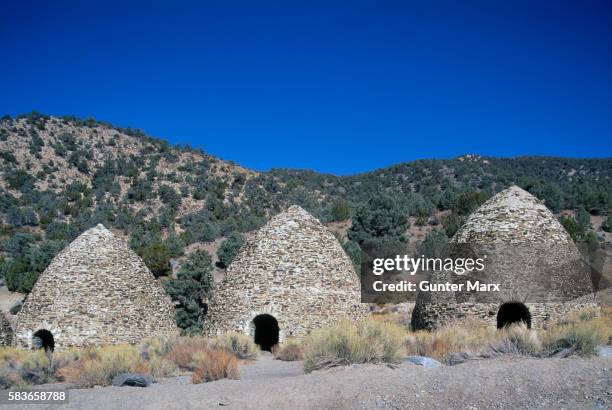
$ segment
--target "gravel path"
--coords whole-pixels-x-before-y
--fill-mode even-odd
[[[299,363],[280,362],[265,356],[255,363],[242,366],[242,380],[224,380],[197,385],[169,383],[156,384],[149,388],[109,387],[70,391],[70,404],[64,408],[82,409],[196,409],[225,407],[235,409],[316,409],[329,408],[352,409],[359,408],[436,409],[506,409],[535,408],[558,409],[608,409],[612,404],[612,360],[598,357],[590,359],[573,358],[565,359],[546,359],[512,358],[472,361],[456,366],[427,369],[407,362],[394,369],[385,366],[358,365],[302,374]],[[32,408],[45,408],[41,405]]]

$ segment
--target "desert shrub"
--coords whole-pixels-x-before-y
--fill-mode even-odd
[[[224,348],[230,350],[238,359],[256,359],[259,349],[252,339],[252,338],[244,334],[233,332],[228,332],[211,339],[210,346],[214,348]]]
[[[601,317],[605,317],[605,311],[604,311],[598,307],[593,308],[589,308],[573,311],[568,314],[556,322],[555,325],[565,325],[576,324],[587,321],[594,320]]]
[[[543,344],[545,351],[549,354],[555,354],[564,351],[564,355],[575,354],[586,356],[596,355],[597,351],[597,346],[607,342],[606,338],[595,321],[586,321],[581,323],[553,326],[544,333],[543,338]]]
[[[244,238],[243,234],[232,232],[225,241],[223,241],[217,251],[217,255],[219,260],[219,266],[223,268],[227,268],[234,259],[240,249],[244,243]]]
[[[459,215],[468,215],[470,214],[481,205],[488,199],[487,193],[480,191],[468,191],[459,195],[456,201],[455,208]]]
[[[547,329],[542,336],[545,352],[550,353],[556,351],[565,350],[565,354],[576,354],[588,356],[594,354],[598,344],[612,344],[612,308],[608,307],[597,307],[573,311]]]
[[[176,374],[178,367],[167,355],[169,354],[177,340],[175,337],[170,337],[163,336],[159,337],[156,337],[145,340],[139,347],[140,358],[145,361],[149,368],[150,375],[156,378]]]
[[[427,225],[428,221],[428,220],[426,217],[420,216],[416,219],[415,224],[415,225],[419,226],[423,226]]]
[[[610,215],[608,215],[604,221],[602,223],[601,228],[606,232],[612,232],[612,216]]]
[[[178,326],[187,334],[197,334],[201,332],[203,322],[205,313],[205,307],[203,301],[210,293],[213,285],[212,273],[212,261],[209,254],[205,251],[198,250],[190,254],[185,262],[183,262],[175,280],[169,280],[164,283],[165,289],[176,304],[176,321]]]
[[[192,374],[192,382],[195,384],[217,380],[225,378],[234,379],[239,379],[239,371],[236,357],[232,353],[225,349],[207,349],[199,352],[195,357],[195,367]]]
[[[522,323],[513,324],[503,329],[506,338],[517,347],[518,351],[524,354],[535,355],[541,350],[542,346],[537,334],[534,330],[529,329],[525,323],[521,322]]]
[[[575,354],[587,356],[595,354],[598,345],[612,343],[612,308],[596,308],[572,312],[545,330],[531,330],[523,323],[517,324],[498,330],[492,326],[468,320],[455,323],[430,332],[422,331],[409,334],[407,338],[408,353],[432,357],[447,363],[452,362],[457,354],[470,353],[482,357],[491,357],[501,354],[515,354],[535,356],[561,355],[566,356]]]
[[[491,344],[490,349],[492,353],[512,354],[531,355],[538,355],[542,349],[542,345],[535,330],[530,330],[524,322],[509,325],[503,329],[499,330],[498,340]]]
[[[450,238],[456,233],[463,224],[466,218],[457,214],[453,212],[443,217],[441,221],[444,229],[445,234]]]
[[[78,387],[88,387],[109,385],[114,377],[121,373],[132,372],[148,373],[148,369],[146,363],[142,360],[136,347],[127,345],[117,345],[115,346],[104,346],[86,349],[83,355],[78,360],[74,361],[59,369],[57,373],[66,381]]]
[[[158,195],[162,202],[166,205],[172,208],[176,208],[180,206],[181,202],[181,198],[174,189],[170,186],[165,185],[161,185],[158,189]]]
[[[140,248],[137,252],[151,272],[156,277],[168,275],[171,271],[170,258],[170,253],[166,245],[162,242],[157,242]]]
[[[432,357],[445,362],[449,356],[455,353],[462,352],[476,352],[488,346],[497,336],[497,331],[494,327],[485,325],[469,320],[458,321],[430,332],[426,331],[418,331],[409,335],[406,341],[408,353],[418,355]]]
[[[13,367],[3,364],[0,368],[0,388],[7,389],[13,387],[19,388],[27,385],[20,375],[18,370]]]
[[[8,184],[9,188],[19,190],[24,193],[30,191],[34,188],[34,177],[27,172],[19,168],[18,170],[6,172],[5,178]]]
[[[3,363],[13,361],[20,361],[24,359],[30,352],[19,348],[9,347],[2,347],[0,350],[0,362]]]
[[[372,197],[367,203],[357,208],[353,217],[351,227],[347,232],[349,239],[362,245],[368,242],[379,240],[382,238],[403,242],[405,241],[404,233],[408,227],[408,223],[407,212],[401,208],[401,204],[392,196],[384,194],[380,194]]]
[[[444,232],[438,229],[434,229],[429,233],[421,243],[417,244],[417,254],[422,255],[429,258],[439,257],[443,256],[444,252],[447,248],[448,238]]]
[[[144,360],[148,360],[153,357],[162,357],[168,354],[172,350],[174,346],[177,342],[178,338],[174,337],[164,336],[160,336],[158,337],[153,337],[146,340],[139,345],[139,351],[141,356]]]
[[[332,205],[331,212],[331,221],[341,221],[349,219],[351,217],[351,213],[349,205],[346,200],[338,200]]]
[[[26,356],[24,360],[21,362],[20,371],[22,379],[26,381],[29,384],[40,384],[54,381],[53,372],[50,358],[42,351],[38,351]]]
[[[300,343],[296,341],[291,340],[284,343],[275,349],[274,354],[277,359],[284,361],[299,361],[303,359],[304,354],[303,349]]]
[[[180,369],[191,371],[195,369],[196,364],[195,359],[198,353],[209,349],[209,344],[206,338],[199,336],[195,336],[193,337],[185,337],[179,338],[168,353],[166,357]]]
[[[14,227],[33,226],[37,226],[39,223],[38,218],[35,212],[29,207],[10,207],[7,212],[5,219],[7,224]]]
[[[21,387],[28,386],[28,382],[22,377],[21,367],[21,363],[27,358],[28,352],[21,349],[8,347],[0,349],[0,388]]]
[[[321,329],[310,334],[304,341],[304,369],[308,372],[322,367],[355,363],[377,363],[381,362],[392,363],[398,362],[405,353],[404,341],[405,337],[405,330],[399,326],[369,319],[358,322],[341,321],[336,325]]]

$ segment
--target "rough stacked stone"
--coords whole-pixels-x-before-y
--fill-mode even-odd
[[[13,330],[5,316],[2,314],[0,314],[0,346],[11,346],[13,339]]]
[[[580,253],[567,232],[541,201],[519,187],[513,186],[495,195],[470,215],[465,223],[450,241],[449,255],[453,257],[485,257],[485,269],[480,275],[484,283],[500,283],[502,291],[498,293],[488,293],[484,296],[461,292],[420,292],[412,316],[412,327],[431,329],[462,318],[475,318],[494,325],[500,305],[505,302],[516,301],[523,302],[530,311],[532,327],[543,328],[551,320],[558,320],[571,311],[597,306],[590,274],[590,267],[583,260]],[[451,272],[432,272],[428,280],[433,283],[442,283],[452,279],[457,283],[463,280]]]
[[[41,275],[18,315],[15,336],[17,345],[31,348],[33,335],[39,329],[49,330],[53,335],[56,349],[76,346],[127,343],[135,343],[152,336],[178,333],[174,318],[174,309],[170,299],[142,261],[122,239],[116,237],[101,224],[83,233],[53,259],[50,265]]]
[[[343,317],[358,319],[364,317],[370,309],[360,302],[360,283],[350,260],[333,234],[314,217],[298,206],[292,206],[285,212],[274,217],[245,244],[227,271],[226,277],[215,290],[208,311],[204,327],[207,334],[216,334],[232,330],[254,335],[253,318],[262,313],[270,314],[277,319],[280,330],[280,339],[307,334],[311,330],[327,325]]]

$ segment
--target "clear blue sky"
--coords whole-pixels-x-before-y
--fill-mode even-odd
[[[124,0],[120,2],[3,2],[0,13],[0,114],[15,114],[37,110],[48,114],[90,116],[119,125],[140,128],[152,135],[201,147],[210,153],[260,171],[275,167],[305,168],[340,174],[359,172],[419,158],[446,158],[467,153],[500,156],[531,154],[579,157],[612,157],[612,1],[481,1],[259,2],[137,3]]]

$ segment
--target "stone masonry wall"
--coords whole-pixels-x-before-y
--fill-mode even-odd
[[[98,225],[82,234],[57,255],[40,277],[18,315],[15,335],[17,344],[24,347],[32,347],[33,333],[40,329],[47,329],[54,335],[56,349],[78,346],[125,343],[135,343],[152,336],[178,333],[174,317],[174,309],[169,297],[141,260],[124,242],[102,226]]]
[[[0,314],[0,346],[8,346],[12,345],[14,333],[8,321],[3,314]]]
[[[467,251],[472,252],[471,257],[485,257],[485,270],[477,276],[484,283],[500,283],[502,292],[476,296],[467,292],[420,292],[412,316],[412,327],[430,329],[464,318],[475,318],[495,325],[499,306],[506,302],[516,301],[524,303],[530,311],[532,328],[545,328],[548,322],[560,319],[571,311],[597,306],[590,275],[590,270],[569,235],[553,215],[537,198],[517,187],[512,187],[497,194],[472,213],[466,222],[451,240],[450,251],[453,257],[459,257]],[[432,272],[428,279],[432,283],[443,283],[448,281],[459,283],[465,280],[451,272]]]
[[[214,292],[205,321],[205,331],[209,334],[216,334],[231,330],[254,335],[253,318],[261,313],[269,313],[279,322],[281,342],[284,338],[304,335],[312,330],[332,323],[343,317],[358,319],[364,317],[370,309],[360,302],[360,283],[350,260],[333,234],[315,218],[299,207],[293,205],[288,211],[275,217],[245,244],[229,268],[225,279]]]

